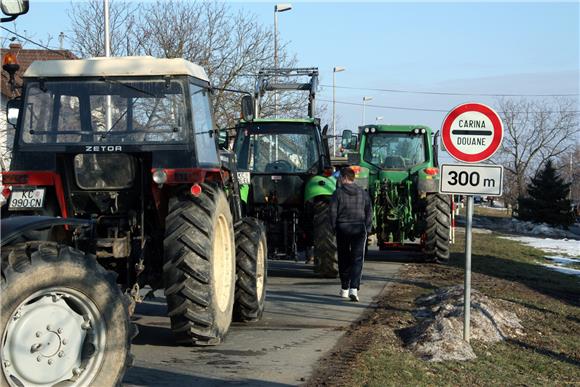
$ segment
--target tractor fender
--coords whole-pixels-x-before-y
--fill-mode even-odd
[[[307,183],[305,187],[304,196],[304,201],[307,202],[318,196],[331,196],[336,189],[336,178],[332,177],[318,176],[313,176]]]
[[[0,230],[2,237],[1,246],[5,246],[26,232],[46,229],[55,226],[61,226],[68,225],[72,226],[91,227],[93,223],[91,220],[72,218],[66,218],[46,216],[38,216],[30,215],[28,216],[18,216],[2,219],[0,226]]]
[[[417,187],[420,194],[427,193],[434,193],[438,192],[439,184],[439,179],[435,179],[430,177],[426,179],[419,179],[418,182],[418,187]]]
[[[249,194],[250,186],[249,184],[241,184],[239,188],[240,196],[241,201],[247,204],[248,202],[248,198]]]

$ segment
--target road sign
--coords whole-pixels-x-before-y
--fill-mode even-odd
[[[485,105],[477,103],[467,103],[455,107],[446,117],[443,123],[442,130],[442,141],[445,148],[450,155],[457,160],[470,163],[475,163],[483,161],[492,156],[498,149],[501,143],[503,136],[503,126],[499,115],[492,109]]]
[[[502,192],[503,172],[503,166],[493,165],[454,164],[442,164],[440,167],[441,175],[439,193],[452,194],[476,195],[493,196],[501,196]]]

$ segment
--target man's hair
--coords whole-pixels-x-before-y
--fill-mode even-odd
[[[340,173],[341,177],[351,182],[353,182],[355,179],[355,173],[352,168],[348,167],[343,167],[345,168],[342,168]]]

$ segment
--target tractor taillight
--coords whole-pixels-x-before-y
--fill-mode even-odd
[[[6,199],[8,199],[11,193],[11,189],[8,187],[4,187],[1,193],[2,193],[2,196]]]
[[[190,191],[191,195],[195,196],[193,197],[198,197],[201,195],[202,191],[202,187],[197,183],[196,183],[191,186]]]
[[[359,174],[361,170],[361,166],[353,165],[355,166],[350,166],[351,170],[352,169],[356,176],[357,175]]]
[[[323,172],[323,175],[326,177],[331,177],[334,172],[333,168],[325,168]]]
[[[439,173],[439,169],[434,167],[429,167],[424,169],[424,172],[429,175],[437,175]]]

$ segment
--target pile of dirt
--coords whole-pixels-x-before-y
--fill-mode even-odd
[[[405,335],[408,347],[420,357],[429,361],[464,360],[476,359],[476,356],[470,344],[463,340],[463,285],[438,289],[434,294],[421,297],[416,300],[419,309],[415,311],[415,317],[421,320],[419,324],[407,330]],[[477,340],[487,342],[495,342],[523,334],[523,328],[516,314],[506,310],[497,302],[477,291],[472,289],[471,300],[471,340]]]

